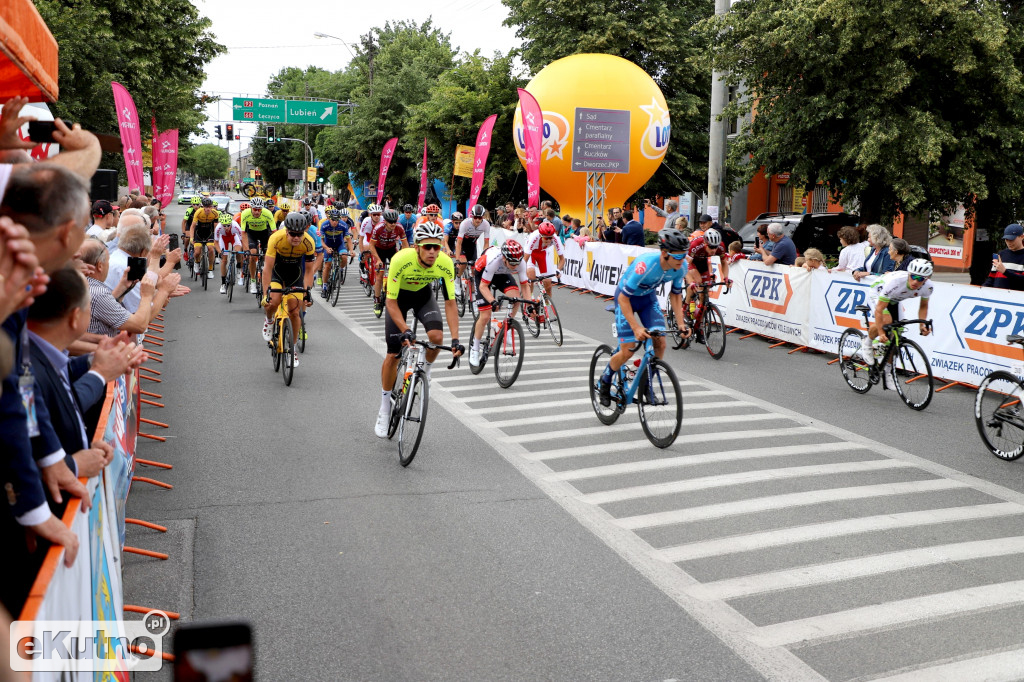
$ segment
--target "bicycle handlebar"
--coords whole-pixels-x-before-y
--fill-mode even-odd
[[[560,282],[560,272],[557,272],[549,274],[543,275],[538,275],[537,277],[527,280],[532,283],[558,277]]]
[[[906,326],[912,324],[924,324],[931,331],[933,327],[932,320],[922,319],[914,319],[910,320],[902,320],[888,324],[882,326],[883,330],[888,331],[892,329]]]
[[[660,337],[666,335],[666,331],[644,329],[652,337]],[[637,342],[635,346],[630,349],[633,354],[642,347],[646,342]]]
[[[699,284],[697,290],[701,292],[706,291],[715,287],[724,285],[727,286],[726,293],[727,295],[731,290],[731,281],[728,282],[723,280],[724,281],[717,281],[708,285],[703,283]]]

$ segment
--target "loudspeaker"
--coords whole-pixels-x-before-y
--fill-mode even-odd
[[[118,190],[118,174],[117,170],[98,169],[93,176],[91,180],[90,201],[94,202],[98,200],[106,200],[112,203],[116,203],[118,198],[117,194]]]

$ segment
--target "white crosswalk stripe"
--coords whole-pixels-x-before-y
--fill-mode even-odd
[[[566,343],[558,348],[544,331],[539,339],[525,335],[523,369],[511,389],[498,388],[490,360],[479,376],[465,370],[433,374],[431,399],[466,424],[557,503],[769,679],[825,680],[820,661],[844,660],[843,679],[940,680],[1024,679],[1024,631],[1006,651],[978,650],[954,640],[927,662],[911,656],[880,673],[848,648],[878,633],[907,644],[891,648],[915,652],[913,628],[937,627],[989,609],[1024,616],[1024,583],[971,567],[999,560],[1024,566],[1024,535],[1019,534],[1023,495],[678,371],[674,356],[683,399],[683,428],[672,447],[656,450],[643,435],[635,409],[627,410],[614,425],[604,426],[594,417],[587,385],[590,360],[598,341],[564,328]],[[382,348],[382,322],[372,315],[370,299],[354,288],[343,292],[337,308],[330,313],[373,347]],[[905,592],[877,581],[891,577]],[[429,467],[429,454],[415,465]],[[936,570],[945,578],[933,585]]]

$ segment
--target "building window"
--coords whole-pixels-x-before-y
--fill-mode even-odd
[[[777,212],[791,212],[793,204],[793,190],[791,186],[787,184],[782,184],[777,186],[778,198]]]
[[[812,199],[812,212],[819,213],[827,212],[828,208],[828,189],[823,185],[819,185],[814,188]]]

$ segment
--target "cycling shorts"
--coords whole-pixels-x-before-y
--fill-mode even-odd
[[[336,250],[332,253],[325,253],[324,258],[324,262],[333,262],[336,255],[337,256],[348,256],[348,251],[344,248]]]
[[[267,251],[268,244],[271,233],[269,230],[256,231],[246,230],[245,233],[248,237],[249,250],[255,250],[258,243],[261,246],[260,251],[264,253]]]
[[[892,301],[887,304],[886,310],[889,314],[893,323],[899,322],[901,318],[899,312],[899,301]],[[872,289],[875,295],[869,295],[868,300],[868,305],[870,308],[872,316],[873,315],[879,301],[879,298],[876,290]]]
[[[230,233],[222,235],[216,246],[222,250],[241,250],[241,242],[239,238]]]
[[[530,255],[530,263],[536,270],[539,275],[551,274],[556,271],[555,256],[552,249],[532,251]]]
[[[468,263],[473,263],[478,259],[477,246],[477,240],[475,239],[463,238],[461,249],[461,253],[466,259]]]
[[[347,253],[347,249],[346,245],[344,241],[336,242],[327,239],[323,239],[323,246],[337,252],[343,253]]]
[[[630,303],[635,314],[641,325],[649,331],[664,331],[666,327],[666,322],[655,292],[645,296],[629,296]],[[637,343],[632,328],[617,303],[616,305],[615,316],[615,323],[613,327],[614,334],[620,343]]]
[[[380,259],[384,264],[386,270],[389,263],[396,253],[396,249],[383,249],[377,248],[377,254]]]
[[[214,231],[214,227],[212,224],[208,225],[198,224],[193,228],[192,241],[193,243],[202,242],[213,242]]]
[[[410,308],[424,331],[443,330],[442,316],[430,286],[426,286],[418,290],[401,290],[395,300],[405,320]],[[401,332],[388,311],[385,308],[385,336],[388,355],[399,355],[402,349]]]
[[[517,296],[519,291],[519,287],[514,277],[506,274],[496,274],[489,285],[493,296],[495,291],[500,291],[508,295]],[[484,299],[481,290],[482,273],[478,271],[474,271],[475,290],[474,295],[478,310],[491,310],[491,304]]]
[[[271,274],[271,289],[275,288],[272,284],[276,283],[280,286],[276,288],[301,286],[303,285],[304,268],[287,267],[284,271],[279,270],[276,265]],[[256,276],[260,276],[259,272]]]

